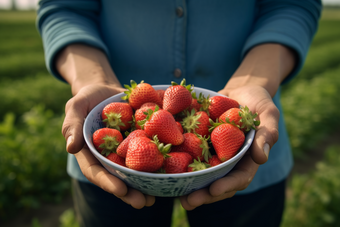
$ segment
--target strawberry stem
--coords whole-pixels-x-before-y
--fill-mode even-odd
[[[120,131],[120,127],[118,126],[125,126],[125,125],[121,120],[121,114],[119,113],[107,113],[105,114],[107,118],[102,121],[105,123],[106,123],[106,127],[116,129]]]
[[[153,138],[154,139],[150,142],[152,142],[156,144],[159,151],[163,154],[164,158],[165,158],[169,157],[168,152],[169,154],[172,144],[168,144],[164,145],[164,143],[160,143],[160,142],[157,135],[154,135]]]
[[[181,123],[184,131],[187,132],[195,132],[195,129],[199,127],[199,126],[197,125],[201,123],[197,120],[201,117],[201,114],[195,115],[196,111],[193,109],[190,111],[192,112],[186,111],[186,115],[187,115],[182,121]]]
[[[247,106],[240,108],[239,115],[242,119],[240,121],[241,124],[240,128],[246,131],[246,132],[251,130],[249,129],[253,129],[256,130],[255,126],[259,126],[260,125],[260,121],[254,119],[259,115],[257,113],[253,114],[249,109]]]
[[[103,139],[104,141],[105,142],[98,147],[103,148],[103,150],[101,152],[102,155],[107,156],[111,153],[115,152],[119,144],[119,143],[116,139],[116,137],[106,136]]]
[[[197,171],[206,169],[210,167],[211,167],[211,165],[207,163],[203,162],[202,162],[198,159],[194,159],[194,162],[188,165],[190,166],[187,167],[192,167],[192,171]]]
[[[180,85],[184,87],[191,93],[193,90],[194,86],[190,84],[188,85],[186,85],[186,80],[185,78],[181,81]],[[172,80],[171,85],[174,86],[179,85],[175,82],[173,81]]]
[[[132,92],[137,86],[138,85],[134,80],[130,80],[130,82],[131,86],[125,84],[124,87],[128,90],[123,92],[127,95],[120,98],[123,100],[127,100],[126,101],[129,99]],[[144,83],[143,79],[140,83],[140,84]]]

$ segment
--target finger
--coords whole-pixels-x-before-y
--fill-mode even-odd
[[[208,201],[210,196],[209,192],[207,188],[203,188],[203,189],[198,190],[186,196],[184,203],[183,205],[182,203],[183,208],[187,210],[192,210],[197,207],[203,204]]]
[[[76,153],[82,149],[84,145],[84,139],[82,133],[82,131],[84,120],[88,113],[87,110],[84,106],[88,105],[86,100],[74,97],[68,101],[66,105],[65,112],[65,116],[62,128],[62,133],[67,142],[66,147],[67,152],[72,154]]]
[[[123,181],[111,174],[104,168],[102,167],[100,163],[91,153],[88,148],[83,148],[80,152],[76,153],[75,156],[77,160],[81,170],[84,175],[89,181],[98,186],[104,190],[119,197],[122,197],[126,195],[128,191],[127,187]]]
[[[246,189],[252,180],[256,173],[259,165],[255,163],[249,154],[246,154],[239,162],[234,168],[231,172],[229,172],[226,176],[219,179],[212,183],[209,188],[209,192],[213,197],[217,197],[229,193],[239,191]]]
[[[184,209],[189,211],[192,210],[196,208],[196,206],[193,206],[189,204],[187,198],[188,200],[188,195],[184,196],[181,196],[180,199],[181,204]]]
[[[155,201],[155,197],[150,195],[145,195],[146,201],[146,202],[145,206],[149,207],[153,205],[154,205]]]
[[[129,187],[128,192],[125,196],[119,198],[121,199],[126,203],[130,205],[136,209],[142,209],[147,204],[147,200],[145,196],[140,192],[132,188],[130,188]]]
[[[204,204],[208,204],[212,203],[228,198],[232,197],[236,192],[237,191],[232,192],[228,192],[216,197],[214,197],[209,193],[209,189],[208,188],[204,188],[196,191],[186,196],[182,196],[180,199],[183,208],[187,210],[192,210]]]
[[[279,110],[277,108],[270,100],[265,106],[265,111],[259,111],[259,119],[261,123],[256,132],[254,140],[250,149],[251,154],[253,159],[257,164],[262,164],[268,160],[270,148],[277,142],[279,134],[278,131],[278,124],[280,116]]]

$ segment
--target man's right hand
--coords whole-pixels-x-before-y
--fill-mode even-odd
[[[92,154],[86,145],[83,136],[83,128],[84,120],[90,111],[98,104],[102,101],[116,94],[124,91],[124,90],[115,75],[104,52],[96,48],[82,44],[71,44],[66,47],[57,55],[55,65],[57,70],[60,74],[71,86],[73,97],[66,103],[65,113],[66,113],[62,128],[62,132],[67,142],[66,148],[68,152],[75,155],[81,170],[84,175],[89,181],[121,199],[126,203],[137,209],[153,205],[155,201],[155,197],[143,194],[137,190],[127,187],[123,181],[109,173]]]
[[[81,170],[85,177],[91,182],[106,191],[116,196],[121,199],[126,203],[137,209],[141,209],[145,206],[149,206],[153,205],[155,201],[155,197],[143,194],[137,190],[127,187],[123,181],[108,172],[92,154],[86,144],[85,144],[82,132],[84,120],[93,107],[102,101],[116,94],[124,91],[125,89],[118,87],[111,87],[107,85],[88,85],[79,90],[76,95],[67,102],[65,111],[66,113],[62,128],[62,132],[67,142],[66,148],[68,152],[75,155]]]

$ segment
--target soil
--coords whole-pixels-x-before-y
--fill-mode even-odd
[[[42,227],[59,227],[60,223],[59,218],[63,212],[73,207],[72,197],[68,196],[62,200],[59,204],[52,204],[48,203],[42,204],[40,208],[35,210],[31,210],[27,212],[19,214],[16,218],[5,223],[1,223],[1,227],[11,227],[15,226],[26,227],[32,227],[32,221],[35,217],[39,222]],[[297,174],[305,174],[310,172],[314,170],[316,163],[322,160],[325,152],[330,145],[340,145],[340,141],[338,140],[340,137],[340,132],[329,137],[313,149],[308,152],[308,157],[300,160],[296,160],[292,171],[288,179],[289,182],[292,175]]]

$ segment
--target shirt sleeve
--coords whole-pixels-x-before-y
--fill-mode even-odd
[[[109,54],[106,46],[102,40],[98,27],[98,15],[100,8],[100,2],[95,0],[71,0],[73,1],[65,0],[40,0],[37,15],[36,26],[42,38],[44,48],[45,60],[48,71],[57,78],[63,81],[64,80],[57,71],[55,67],[55,58],[59,51],[71,43],[82,43],[96,47],[104,51],[109,57]]]
[[[254,28],[248,39],[247,39],[242,52],[242,58],[254,46],[265,43],[278,43],[289,47],[296,52],[298,61],[293,71],[282,83],[285,83],[291,80],[301,69],[303,65],[309,48],[314,35],[315,35],[318,25],[319,18],[321,13],[322,5],[320,0],[302,0],[298,1],[294,0],[258,0],[257,17],[255,21]]]

